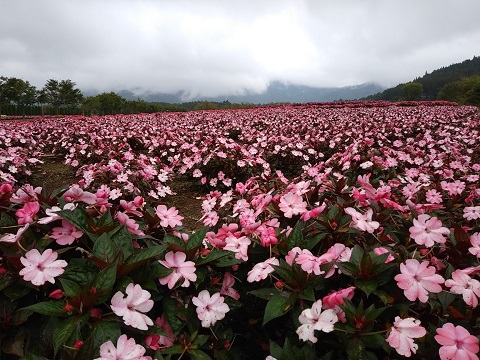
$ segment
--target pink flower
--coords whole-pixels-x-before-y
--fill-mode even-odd
[[[228,272],[226,272],[223,279],[222,286],[221,291],[220,289],[220,294],[223,295],[229,296],[234,299],[237,300],[241,297],[238,291],[233,288],[234,282],[235,284],[235,279],[233,275],[232,275]]]
[[[28,185],[25,185],[14,194],[11,198],[11,202],[14,203],[20,204],[24,204],[28,202],[34,202],[38,200],[38,194],[40,194],[43,188],[39,187],[33,188],[30,184],[26,184]]]
[[[422,327],[419,320],[412,318],[408,318],[402,319],[398,316],[397,316],[391,329],[388,337],[386,340],[389,345],[396,350],[398,354],[407,357],[411,356],[412,352],[415,354],[418,348],[418,344],[414,343],[413,339],[422,337],[426,335],[426,331],[424,327]]]
[[[228,235],[225,240],[226,245],[222,248],[225,250],[231,251],[235,253],[235,258],[240,259],[246,261],[248,260],[248,248],[251,243],[251,240],[245,236],[238,238],[234,235]]]
[[[27,222],[24,226],[18,229],[16,234],[8,233],[5,234],[0,237],[0,242],[3,242],[14,243],[20,240],[23,234],[28,229],[30,224],[28,223]]]
[[[127,335],[123,334],[118,338],[116,348],[110,340],[104,343],[100,347],[100,357],[93,360],[152,360],[150,356],[143,356],[147,350],[142,346],[137,344],[133,338],[128,339]]]
[[[351,300],[353,298],[354,294],[355,286],[350,286],[350,287],[336,291],[332,291],[330,294],[325,296],[322,300],[323,304],[322,308],[325,309],[331,309],[337,306],[343,305],[345,299]]]
[[[163,313],[162,316],[157,318],[155,324],[159,326],[167,335],[158,335],[160,334],[147,335],[145,339],[145,345],[151,349],[155,351],[161,348],[168,348],[174,344],[174,335],[173,330],[168,322],[166,318],[165,313]]]
[[[25,266],[19,273],[25,281],[29,281],[33,284],[38,286],[43,284],[47,281],[53,284],[55,283],[54,278],[64,273],[64,268],[68,265],[66,261],[62,260],[57,260],[58,254],[51,249],[46,249],[42,254],[36,249],[32,249],[25,254],[25,257],[20,258],[21,263]]]
[[[318,339],[314,335],[315,330],[326,332],[330,332],[334,330],[334,324],[338,321],[338,317],[332,309],[327,309],[322,312],[322,300],[317,300],[312,306],[312,308],[303,310],[298,319],[302,325],[296,330],[300,340],[305,341],[311,341],[312,343],[316,343]]]
[[[165,205],[158,205],[156,208],[155,212],[158,217],[159,217],[160,221],[160,225],[163,227],[172,227],[172,228],[178,225],[181,226],[182,224],[182,220],[185,218],[179,215],[178,214],[178,210],[174,207],[168,209]]]
[[[74,241],[82,236],[83,232],[77,229],[71,224],[67,220],[62,220],[62,227],[54,227],[53,232],[50,236],[56,240],[59,245],[71,245]]]
[[[465,207],[464,209],[464,213],[463,217],[467,219],[468,220],[473,220],[480,219],[480,206],[477,206],[473,207]]]
[[[387,260],[386,258],[385,263],[388,263],[394,260],[396,260],[395,259],[387,249],[383,247],[375,247],[373,251],[375,255],[381,256],[379,255],[387,254],[388,252]]]
[[[20,225],[33,223],[35,215],[39,212],[40,208],[40,204],[36,201],[32,202],[29,202],[25,204],[24,204],[23,208],[17,210],[15,214],[18,218],[18,224]]]
[[[433,204],[438,204],[442,203],[442,197],[441,195],[438,191],[434,189],[431,189],[426,192],[426,201]]]
[[[166,276],[159,279],[161,285],[165,285],[168,284],[168,289],[173,289],[179,280],[183,278],[184,280],[181,286],[184,287],[188,287],[191,281],[195,282],[197,279],[195,264],[193,261],[186,261],[186,254],[183,252],[177,252],[169,251],[165,256],[165,260],[159,260],[159,263],[169,269],[173,269],[172,273],[171,273]]]
[[[422,214],[417,217],[419,218],[413,220],[413,226],[409,228],[410,237],[414,239],[417,244],[421,245],[425,245],[426,247],[430,247],[434,245],[434,243],[439,243],[443,244],[447,241],[443,235],[448,235],[451,231],[445,227],[442,227],[442,223],[439,219],[435,217],[431,217],[426,214]]]
[[[451,323],[447,323],[441,328],[436,328],[437,335],[435,335],[435,339],[441,346],[439,353],[441,360],[478,360],[478,358],[475,354],[479,352],[478,338],[470,334],[466,329],[461,326],[455,326]]]
[[[141,236],[145,235],[143,231],[139,229],[139,225],[135,220],[130,218],[125,214],[119,211],[117,213],[117,220],[118,218],[120,224],[125,225],[128,231],[132,234]]]
[[[275,232],[275,229],[271,227],[266,227],[261,233],[260,237],[261,245],[264,247],[268,247],[268,246],[277,244],[278,242],[277,236]]]
[[[198,297],[193,297],[192,302],[196,307],[196,312],[198,317],[201,322],[202,327],[208,328],[212,326],[219,320],[223,319],[225,315],[230,309],[228,305],[224,303],[224,299],[219,293],[215,293],[210,298],[210,293],[206,290],[202,290],[198,295]]]
[[[305,212],[301,215],[301,219],[304,221],[308,221],[308,220],[316,217],[320,214],[322,213],[326,206],[325,203],[324,205],[317,207],[311,210]]]
[[[372,221],[373,210],[370,208],[363,214],[350,207],[345,209],[345,213],[351,216],[352,218],[351,226],[356,229],[362,231],[367,231],[368,233],[372,233],[381,225],[376,221]]]
[[[470,253],[478,258],[480,258],[480,232],[476,232],[470,236],[470,242],[472,246],[468,249]]]
[[[480,283],[477,279],[472,279],[471,277],[461,270],[457,270],[452,273],[452,279],[445,280],[445,285],[451,288],[450,291],[455,294],[461,294],[466,304],[474,308],[478,305],[478,297],[480,297]]]
[[[151,310],[154,304],[153,300],[150,299],[151,295],[148,291],[142,289],[140,285],[136,284],[130,283],[125,290],[127,297],[125,298],[123,293],[119,291],[111,298],[111,309],[117,316],[121,316],[125,324],[141,330],[148,330],[148,325],[153,325],[153,321],[147,316],[143,314]]]
[[[295,262],[300,265],[302,269],[309,274],[313,272],[316,275],[320,275],[324,273],[320,268],[320,266],[329,262],[327,259],[323,259],[319,257],[314,256],[309,250],[303,249],[301,253],[295,258]]]
[[[290,218],[294,215],[302,214],[306,211],[307,203],[303,201],[302,196],[296,194],[291,192],[290,192],[280,197],[279,208],[283,212],[285,217]]]
[[[265,262],[258,263],[248,272],[247,281],[249,282],[253,282],[262,280],[266,278],[270,273],[274,272],[274,268],[270,265],[274,265],[279,266],[279,260],[273,257],[263,261]]]
[[[445,280],[442,276],[436,273],[436,269],[432,266],[428,266],[429,262],[427,260],[420,263],[415,259],[407,259],[404,264],[400,264],[400,268],[401,274],[396,275],[394,278],[397,282],[397,286],[404,290],[404,294],[411,302],[417,299],[424,304],[428,301],[428,292],[438,293],[442,291],[440,284],[443,284]]]
[[[87,204],[92,205],[96,203],[97,199],[96,195],[87,191],[85,191],[78,186],[80,185],[74,185],[64,193],[63,196],[64,199],[69,202],[83,202]]]

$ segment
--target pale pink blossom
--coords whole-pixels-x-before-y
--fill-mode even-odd
[[[396,316],[393,326],[390,331],[390,333],[386,341],[391,347],[395,349],[398,354],[409,358],[411,355],[416,353],[418,346],[412,339],[424,337],[426,334],[426,329],[421,326],[420,320],[409,318],[402,319],[398,316]]]
[[[125,290],[126,298],[120,290],[111,298],[111,309],[117,316],[121,316],[125,324],[141,330],[148,330],[148,326],[153,325],[153,322],[149,317],[144,314],[152,309],[154,304],[153,300],[150,299],[151,295],[148,291],[142,289],[140,285],[132,283],[130,283]]]
[[[29,281],[36,286],[43,285],[47,281],[53,284],[55,283],[54,278],[64,273],[64,268],[68,265],[66,261],[62,260],[57,260],[58,254],[51,249],[46,249],[42,254],[36,249],[32,249],[25,254],[25,257],[21,256],[20,260],[24,267],[19,273],[25,281]]]
[[[292,192],[290,192],[280,197],[279,208],[284,214],[285,218],[291,218],[292,216],[304,213],[306,211],[307,203],[303,201],[303,197]]]
[[[312,304],[312,308],[303,310],[298,319],[301,324],[296,331],[301,341],[310,341],[315,344],[318,340],[314,334],[315,330],[326,332],[332,332],[334,329],[334,324],[338,321],[338,317],[332,309],[329,309],[322,311],[322,300],[318,300]]]
[[[441,193],[440,193],[435,189],[431,189],[427,191],[425,195],[426,197],[426,201],[433,204],[438,204],[442,203],[442,198]]]
[[[373,214],[373,210],[370,208],[363,214],[350,207],[345,209],[345,213],[351,216],[352,219],[351,226],[356,229],[362,231],[366,231],[369,233],[373,233],[381,225],[377,221],[373,221],[372,218]]]
[[[476,232],[470,236],[470,242],[472,246],[468,249],[470,253],[478,258],[480,258],[480,232]]]
[[[233,286],[235,282],[235,277],[228,272],[226,272],[223,278],[222,287],[219,294],[229,296],[234,299],[237,300],[240,298],[240,294],[237,290],[233,288]]]
[[[174,207],[168,208],[164,205],[158,205],[156,208],[155,212],[158,217],[159,217],[160,221],[160,225],[163,227],[170,227],[181,226],[182,224],[182,220],[185,218],[182,216],[180,216],[178,210]]]
[[[40,204],[36,201],[32,202],[29,202],[24,204],[24,205],[21,209],[17,210],[15,214],[18,218],[18,224],[20,225],[33,223],[35,215],[39,212],[40,208]]]
[[[83,231],[78,230],[78,229],[66,220],[62,220],[62,227],[55,227],[52,229],[53,231],[50,237],[56,240],[57,244],[62,245],[71,245],[75,240],[80,238],[83,234]]]
[[[177,252],[169,251],[165,256],[165,260],[159,260],[159,263],[169,269],[173,270],[171,273],[164,277],[159,278],[160,284],[165,285],[167,284],[169,289],[173,289],[179,280],[183,279],[181,286],[184,287],[188,287],[191,281],[195,282],[197,279],[195,264],[193,261],[186,261],[186,254],[182,251]]]
[[[251,243],[251,240],[245,236],[242,236],[238,238],[234,235],[230,235],[226,237],[225,242],[224,250],[227,250],[235,253],[235,258],[240,260],[247,261],[248,259],[248,248]]]
[[[69,202],[83,202],[87,204],[92,205],[96,203],[97,199],[96,195],[87,191],[85,191],[78,186],[80,185],[74,185],[64,193],[63,196],[64,199]]]
[[[127,215],[119,211],[117,213],[117,218],[119,221],[120,225],[125,225],[128,231],[133,234],[141,236],[145,235],[143,231],[139,229],[139,224],[133,219],[132,219]]]
[[[3,234],[0,238],[0,242],[14,243],[20,240],[22,236],[29,227],[30,225],[31,224],[27,223],[22,227],[21,227],[18,229],[16,234],[10,233]]]
[[[123,334],[118,338],[116,346],[110,340],[104,343],[100,347],[100,357],[93,360],[152,360],[151,356],[144,356],[146,349],[142,346],[136,343],[134,338],[127,339],[127,335]]]
[[[268,259],[263,262],[258,263],[248,272],[247,281],[250,282],[254,282],[259,281],[265,279],[268,275],[269,274],[275,271],[273,267],[269,265],[274,265],[279,266],[279,260],[273,257]]]
[[[389,253],[388,254],[387,258],[384,263],[388,263],[395,260],[395,259],[388,249],[387,249],[384,247],[375,247],[373,251],[375,255],[379,255],[378,256]]]
[[[217,212],[213,211],[209,211],[211,212],[207,212],[203,217],[203,219],[202,221],[205,226],[215,226],[217,223],[219,219]]]
[[[308,250],[304,249],[295,259],[295,262],[300,265],[302,269],[309,274],[313,272],[316,275],[320,275],[324,273],[324,271],[320,269],[320,266],[329,262],[330,261],[315,256]]]
[[[462,295],[465,303],[470,306],[474,308],[478,305],[478,297],[480,297],[480,283],[477,279],[472,279],[471,277],[461,270],[457,270],[452,273],[452,279],[447,279],[445,282],[445,286],[449,287],[452,293]]]
[[[428,301],[428,292],[437,293],[441,292],[442,288],[440,284],[443,284],[445,280],[441,275],[437,274],[435,267],[429,265],[429,261],[424,261],[420,263],[415,259],[407,259],[404,263],[400,264],[400,268],[401,274],[396,275],[394,278],[397,282],[397,286],[404,291],[405,297],[411,301],[418,299],[420,302],[425,303]]]
[[[62,219],[62,217],[61,216],[57,214],[57,212],[62,210],[61,208],[56,206],[52,206],[50,209],[46,209],[45,212],[47,216],[47,217],[39,219],[38,222],[40,224],[47,224],[57,220]],[[68,203],[64,205],[63,210],[67,210],[72,211],[77,207],[74,203]]]
[[[211,296],[207,290],[202,290],[198,295],[198,297],[193,297],[192,302],[196,307],[197,316],[201,322],[202,327],[208,328],[212,326],[219,320],[223,319],[225,315],[230,309],[228,305],[224,302],[224,298],[219,294],[221,293],[216,293]]]
[[[443,244],[447,241],[444,235],[449,235],[450,231],[447,227],[442,227],[442,223],[439,219],[435,217],[431,217],[427,214],[422,214],[417,217],[419,218],[413,220],[413,226],[409,228],[410,236],[417,244],[427,246],[425,247],[430,247],[437,243]]]
[[[437,335],[434,336],[438,344],[442,345],[439,351],[440,360],[478,360],[478,356],[476,355],[479,351],[478,338],[472,335],[462,326],[455,326],[451,323],[446,323],[440,328],[436,328]]]
[[[17,190],[15,194],[12,195],[10,201],[13,203],[20,204],[24,204],[28,202],[34,202],[38,200],[38,195],[41,194],[42,188],[40,187],[33,188],[33,186],[29,184],[27,184],[22,187],[22,188]]]
[[[464,213],[463,217],[468,220],[473,220],[480,219],[480,206],[475,206],[473,207],[465,207],[464,209]]]

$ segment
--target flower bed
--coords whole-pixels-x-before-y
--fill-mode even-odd
[[[0,337],[2,352],[13,358],[36,359],[235,359],[239,358],[314,359],[452,358],[477,359],[478,347],[480,227],[480,118],[475,107],[457,107],[450,103],[395,104],[383,103],[287,106],[244,110],[64,118],[2,124],[0,130]],[[182,229],[183,215],[177,208],[165,206],[166,199],[175,195],[170,184],[180,177],[195,183],[202,196],[202,216],[194,233]],[[60,156],[78,172],[79,183],[47,192],[44,188],[32,186],[35,173],[45,154]]]

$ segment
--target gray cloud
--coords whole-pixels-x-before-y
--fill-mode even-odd
[[[113,91],[124,89],[167,92],[185,91],[189,94],[210,96],[236,94],[247,91],[262,92],[272,80],[315,86],[342,86],[374,81],[388,86],[407,81],[428,71],[480,55],[480,24],[476,18],[480,12],[480,2],[476,0],[403,0],[302,0],[229,1],[215,0],[196,1],[192,0],[68,0],[17,0],[0,2],[0,75],[20,77],[41,88],[49,78],[72,79],[84,90]]]

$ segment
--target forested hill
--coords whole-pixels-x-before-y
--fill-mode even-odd
[[[453,64],[449,66],[438,69],[419,78],[411,80],[415,82],[421,83],[423,87],[423,99],[430,100],[436,99],[439,92],[447,83],[455,82],[474,75],[480,75],[480,57],[475,56],[470,60],[466,60],[461,63]],[[403,83],[376,94],[366,97],[366,99],[395,101],[404,100],[404,95],[403,88],[404,84]]]

